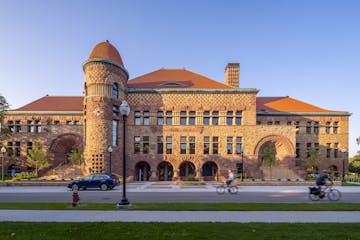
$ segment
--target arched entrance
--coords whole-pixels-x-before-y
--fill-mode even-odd
[[[186,161],[184,161],[180,166],[180,179],[183,179],[189,177],[195,177],[195,166],[192,162]]]
[[[158,173],[158,177],[159,181],[172,181],[173,175],[173,167],[169,162],[163,161],[165,162],[161,162],[158,166],[157,173]]]
[[[258,162],[261,172],[260,176],[266,179],[294,179],[299,178],[299,175],[294,171],[295,167],[295,163],[294,159],[295,155],[295,149],[292,143],[287,137],[279,135],[270,135],[265,137],[258,142],[254,150],[254,155],[258,155]]]
[[[135,181],[149,181],[149,180],[151,176],[151,169],[150,165],[146,162],[144,161],[140,161],[142,162],[138,162],[135,167],[136,177]]]
[[[63,134],[54,139],[50,145],[49,152],[49,162],[52,166],[53,168],[57,166],[62,163],[67,163],[68,159],[68,155],[71,151],[72,150],[76,148],[81,148],[82,144],[82,137],[76,134],[73,134],[69,133],[67,134]]]
[[[212,181],[217,180],[218,168],[216,164],[217,163],[211,162],[213,161],[209,161],[205,163],[202,168],[202,174],[204,181]]]

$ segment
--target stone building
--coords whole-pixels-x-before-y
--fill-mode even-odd
[[[336,173],[345,173],[348,161],[348,112],[327,110],[289,97],[259,97],[257,88],[240,88],[240,63],[229,63],[225,69],[225,81],[222,83],[185,69],[162,69],[128,80],[129,75],[116,48],[107,41],[97,44],[83,65],[85,78],[84,89],[84,96],[46,96],[17,109],[9,111],[4,123],[13,133],[11,138],[5,143],[8,150],[8,167],[23,167],[28,149],[32,148],[34,142],[39,142],[46,153],[53,169],[64,163],[70,151],[75,148],[83,149],[85,169],[91,172],[107,172],[122,173],[123,145],[124,126],[126,131],[126,147],[127,175],[132,176],[135,181],[169,181],[188,178],[199,178],[205,180],[216,180],[226,175],[227,169],[234,169],[241,177],[252,178],[300,178],[305,176],[308,167],[307,160],[311,151],[316,150],[320,156],[319,170],[329,169]],[[124,124],[119,108],[123,100],[127,101],[131,109],[130,114]],[[263,162],[264,152],[273,148],[272,154],[276,161],[271,168]],[[110,145],[113,152],[107,151]]]

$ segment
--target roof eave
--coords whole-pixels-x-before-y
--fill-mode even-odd
[[[347,112],[340,111],[322,112],[274,112],[262,111],[258,111],[255,113],[259,116],[351,116],[351,113]]]
[[[130,93],[221,93],[225,94],[230,93],[238,93],[249,94],[249,93],[253,94],[257,94],[260,90],[253,88],[226,89],[212,88],[214,89],[206,88],[127,88],[127,92]]]

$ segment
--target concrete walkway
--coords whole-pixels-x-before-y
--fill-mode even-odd
[[[282,223],[335,223],[356,223],[360,222],[360,211],[338,211],[334,212],[324,211],[133,211],[129,210],[107,211],[99,211],[67,210],[63,211],[57,210],[0,210],[0,221],[3,222],[232,222],[247,223],[251,222]]]

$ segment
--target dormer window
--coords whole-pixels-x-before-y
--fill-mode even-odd
[[[158,85],[161,86],[166,86],[170,87],[179,86],[186,86],[184,84],[176,82],[164,82]]]
[[[112,97],[116,99],[118,99],[119,95],[119,88],[117,83],[114,83],[112,87]]]

